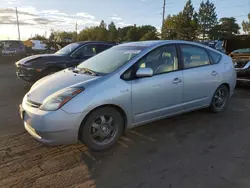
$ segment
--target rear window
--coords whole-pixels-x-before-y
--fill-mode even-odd
[[[212,60],[212,64],[215,64],[219,63],[221,59],[221,55],[217,53],[210,50],[208,50],[208,52]]]

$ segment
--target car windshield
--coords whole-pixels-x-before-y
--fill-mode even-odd
[[[56,52],[56,54],[67,55],[68,55],[72,52],[81,45],[77,43],[73,43],[68,45]]]
[[[238,49],[232,52],[235,53],[250,53],[250,48],[246,48],[244,49]]]
[[[87,69],[100,74],[107,74],[111,73],[116,70],[120,67],[125,64],[129,61],[134,57],[139,54],[142,50],[146,48],[147,47],[135,46],[115,46],[95,56],[80,64],[77,68],[82,69]]]

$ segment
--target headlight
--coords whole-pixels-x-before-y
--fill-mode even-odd
[[[85,89],[83,88],[68,88],[63,90],[62,90],[51,95],[45,99],[43,103],[40,107],[41,110],[48,111],[54,111],[59,109],[60,108],[74,97],[80,93]]]

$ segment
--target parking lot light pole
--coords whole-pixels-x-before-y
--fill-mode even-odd
[[[18,35],[18,40],[20,41],[21,40],[20,37],[20,31],[19,24],[18,11],[16,6],[16,17],[17,21]]]
[[[163,30],[165,18],[165,10],[166,4],[166,0],[163,0],[163,7],[162,20],[162,26],[161,33],[162,31],[161,36],[162,40],[163,38]]]

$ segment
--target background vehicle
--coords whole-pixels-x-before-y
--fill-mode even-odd
[[[24,44],[20,41],[16,40],[3,40],[1,41],[0,42],[0,56],[9,56],[20,55],[24,55],[25,53],[25,48]]]
[[[72,43],[66,46],[58,51],[54,54],[33,55],[20,60],[16,64],[16,68],[17,68],[16,72],[17,76],[26,81],[34,82],[43,77],[47,75],[51,74],[68,67],[74,67],[78,65],[78,64],[95,55],[117,44],[114,43],[102,42],[78,42],[76,43]]]
[[[26,129],[32,136],[43,143],[52,144],[67,144],[76,142],[80,138],[90,149],[100,150],[108,148],[115,144],[125,129],[127,129],[150,122],[197,109],[208,107],[214,112],[219,112],[225,109],[229,96],[233,93],[236,82],[236,73],[230,57],[208,47],[194,43],[182,41],[147,41],[121,44],[103,52],[86,61],[75,68],[62,71],[44,78],[35,83],[29,92],[25,95],[20,110]]]
[[[217,43],[217,41],[204,41],[206,42],[201,42],[201,44],[208,46],[215,49],[215,47]]]
[[[250,84],[250,35],[238,35],[240,36],[236,36],[224,39],[223,42],[223,46],[227,54],[232,57],[237,73],[237,82],[241,84]]]
[[[222,40],[218,40],[216,44],[215,45],[215,49],[225,54],[226,54],[226,52],[224,48],[223,47],[223,41]]]

